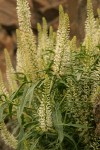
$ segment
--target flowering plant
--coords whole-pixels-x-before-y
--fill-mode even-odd
[[[17,61],[16,70],[13,69],[8,52],[5,50],[6,67],[6,71],[8,82],[9,87],[7,90],[4,84],[1,73],[0,76],[0,123],[1,135],[6,144],[17,150],[75,150],[88,150],[92,149],[99,150],[99,140],[95,133],[95,123],[93,113],[93,108],[96,101],[96,97],[99,95],[100,73],[100,11],[98,8],[98,12],[99,20],[94,18],[91,0],[88,0],[87,7],[87,18],[85,24],[85,38],[83,42],[79,48],[76,44],[77,40],[75,35],[71,41],[69,38],[70,27],[68,14],[64,13],[62,6],[59,6],[59,26],[56,34],[53,30],[51,26],[48,32],[48,27],[45,18],[43,18],[43,27],[39,24],[37,25],[38,31],[38,42],[36,42],[36,38],[31,29],[30,18],[30,13],[28,4],[27,0],[17,0],[17,9],[19,24],[19,28],[16,33],[17,33],[17,42],[18,46],[17,55]],[[14,125],[14,129],[12,133],[8,131],[4,121],[7,116],[12,125]]]

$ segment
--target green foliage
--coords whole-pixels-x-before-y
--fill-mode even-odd
[[[53,32],[52,26],[48,31],[48,27],[45,19],[43,17],[43,27],[39,24],[37,25],[38,29],[38,40],[36,43],[36,39],[32,32],[30,22],[30,15],[28,3],[26,0],[17,0],[17,8],[19,23],[19,28],[17,31],[17,40],[18,46],[17,57],[17,61],[16,72],[13,68],[7,51],[5,49],[5,56],[7,64],[7,77],[9,86],[7,90],[3,82],[2,76],[0,73],[0,125],[1,135],[4,140],[6,144],[17,150],[99,150],[99,138],[95,134],[95,123],[93,113],[93,107],[96,102],[95,99],[99,92],[100,87],[100,20],[95,20],[93,13],[92,4],[90,0],[88,0],[87,15],[87,19],[85,25],[85,38],[83,43],[77,49],[76,42],[76,36],[71,41],[69,38],[69,19],[67,14],[63,10],[62,6],[59,7],[59,25],[57,33]],[[14,129],[11,135],[3,122],[7,117],[14,125]],[[98,13],[100,17],[100,12],[98,8]]]

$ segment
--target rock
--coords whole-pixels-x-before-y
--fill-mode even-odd
[[[16,17],[17,19],[16,8],[15,10],[16,6],[16,1],[14,0],[0,0],[0,24],[8,26],[12,26],[13,25],[17,26],[18,24],[17,20]]]
[[[6,29],[1,27],[0,30],[0,69],[3,74],[3,76],[6,86],[7,86],[6,71],[6,64],[5,60],[4,51],[2,51],[6,48],[7,49],[9,53],[14,67],[15,67],[15,65],[16,61],[14,60],[16,60],[14,52],[15,49],[16,51],[16,40],[15,33],[12,32],[12,35],[9,35],[7,31],[5,30]]]
[[[79,26],[78,32],[79,34],[79,41],[83,41],[85,34],[84,30],[85,26],[84,26],[87,15],[87,0],[79,0],[78,11],[78,18],[77,18]],[[95,19],[96,18],[98,17],[97,11],[97,8],[100,8],[100,0],[92,0],[93,7]]]
[[[47,19],[48,25],[48,26],[52,25],[53,26],[55,30],[57,30],[58,24],[58,14],[59,16],[58,8],[61,3],[64,8],[65,12],[66,12],[69,14],[71,30],[70,36],[73,37],[73,35],[76,35],[79,41],[82,41],[84,37],[84,24],[86,17],[86,6],[87,0],[54,0],[42,0],[28,0],[30,5],[30,9],[32,14],[31,21],[32,25],[32,29],[37,33],[37,22],[43,23],[42,22],[42,17],[44,17]],[[11,26],[15,27],[15,30],[18,26],[18,23],[16,9],[16,0],[1,0],[0,3],[0,24],[6,26]],[[100,0],[92,0],[93,4],[94,12],[96,18],[97,16],[97,11],[96,11],[99,6],[100,8]]]

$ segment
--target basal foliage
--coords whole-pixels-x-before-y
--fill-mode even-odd
[[[38,33],[38,41],[36,41],[36,38],[32,31],[30,21],[30,15],[29,6],[27,0],[17,0],[17,9],[19,24],[19,28],[17,31],[17,42],[18,46],[17,55],[17,62],[16,71],[12,66],[8,52],[5,49],[5,57],[7,66],[6,71],[8,82],[9,87],[7,90],[4,84],[1,73],[0,74],[0,125],[1,135],[6,144],[11,147],[17,150],[99,150],[100,139],[95,133],[95,123],[93,111],[93,108],[96,103],[96,97],[99,93],[100,85],[100,11],[98,8],[98,19],[94,18],[92,5],[91,0],[88,0],[87,7],[87,18],[85,24],[85,35],[84,42],[77,48],[76,44],[77,40],[75,36],[71,41],[69,38],[70,27],[69,23],[69,19],[68,15],[64,12],[62,6],[59,6],[59,26],[56,34],[53,30],[51,26],[49,30],[48,29],[47,23],[44,17],[43,19],[43,26],[37,23]],[[7,118],[9,118],[11,125],[14,125],[14,129],[12,133],[8,131],[4,121]]]

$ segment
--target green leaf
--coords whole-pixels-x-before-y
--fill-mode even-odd
[[[64,139],[63,126],[64,125],[60,125],[58,124],[62,124],[62,117],[61,112],[58,106],[60,105],[58,103],[54,104],[57,105],[55,107],[55,111],[53,113],[53,120],[55,128],[58,134],[58,137],[61,144],[63,140]]]
[[[26,84],[28,84],[28,82],[25,82],[22,84],[21,85],[16,92],[13,93],[10,98],[11,101],[20,96],[21,96],[23,91],[22,90],[23,86]]]
[[[24,131],[23,127],[21,127],[19,132],[18,141],[18,146],[17,150],[22,150],[23,149],[24,150],[24,144],[22,140],[22,139],[24,136]]]
[[[3,112],[4,114],[4,110],[9,106],[7,105],[9,104],[5,103],[1,105],[0,108],[0,121],[1,123],[4,119],[5,118]],[[7,115],[7,114],[6,113],[6,115]]]
[[[67,124],[61,123],[63,124],[59,124],[59,126],[63,126],[61,125],[71,127],[80,128],[87,129],[85,128],[90,128],[92,127],[88,127],[85,125],[78,124],[68,123]]]
[[[26,85],[26,87],[24,89],[23,95],[20,101],[20,105],[17,113],[19,121],[20,123],[21,119],[20,121],[21,118],[20,118],[23,113],[24,109],[24,107],[28,106],[27,105],[27,101],[29,103],[29,107],[30,106],[33,99],[33,94],[34,90],[36,87],[40,82],[39,80],[38,82],[37,82],[30,87]]]
[[[9,114],[11,118],[12,116],[12,112],[13,104],[11,103],[9,103]]]
[[[31,103],[33,99],[33,94],[35,89],[40,82],[39,80],[38,82],[37,82],[30,87],[27,92],[26,95],[25,99],[28,99],[29,103],[29,108],[31,105]]]
[[[64,132],[64,136],[73,144],[74,148],[73,150],[76,149],[74,150],[78,150],[77,145],[73,138],[69,135],[65,133]]]
[[[17,116],[20,123],[21,123],[21,118],[20,118],[23,112],[25,106],[28,100],[28,99],[25,98],[28,88],[29,87],[25,87],[22,98],[21,98],[19,107],[17,112]]]
[[[34,141],[30,148],[30,150],[35,150],[36,148],[37,143],[38,144],[40,137]]]

